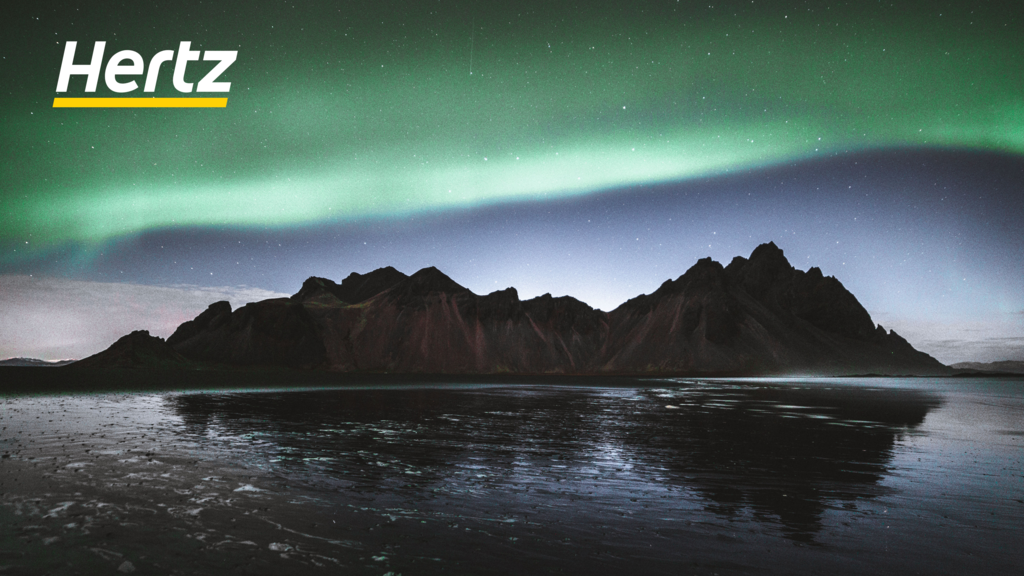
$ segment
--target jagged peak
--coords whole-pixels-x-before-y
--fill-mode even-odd
[[[786,258],[783,251],[772,242],[758,245],[752,252],[749,258],[740,265],[730,265],[729,274],[732,279],[742,284],[751,295],[760,298],[775,287],[780,280],[789,279],[796,273],[795,269]]]
[[[687,272],[691,270],[698,269],[707,269],[722,270],[723,266],[718,262],[709,257],[698,259],[698,260]]]
[[[331,280],[321,277],[314,276],[310,276],[303,282],[301,290],[310,287],[337,286],[337,284]]]
[[[343,302],[349,304],[357,304],[369,299],[389,289],[409,277],[392,267],[388,266],[363,274],[352,272],[339,284],[329,279],[313,276],[309,277],[304,283],[299,292],[292,296],[293,300],[304,301],[323,292],[327,292]]]
[[[664,289],[684,289],[687,284],[692,281],[713,278],[720,279],[725,269],[721,264],[708,256],[699,260],[679,278],[673,283],[665,283],[656,293],[660,292]]]
[[[524,301],[524,303],[539,303],[543,302],[566,303],[578,303],[591,308],[588,304],[572,296],[566,295],[555,297],[550,293],[546,293]]]
[[[677,279],[667,279],[654,291],[649,294],[642,294],[628,300],[614,310],[626,310],[649,309],[662,299],[685,290],[690,286],[703,283],[709,279],[713,281],[712,286],[723,281],[724,267],[718,262],[708,256],[699,260]]]
[[[165,342],[143,330],[127,335],[99,357],[81,364],[86,367],[187,367],[192,362],[248,363],[314,367],[328,366],[342,370],[527,371],[634,373],[717,370],[764,371],[817,367],[830,371],[852,370],[860,366],[916,366],[923,370],[942,370],[932,359],[916,351],[898,335],[872,323],[869,315],[837,279],[822,279],[820,269],[794,270],[778,247],[771,243],[758,246],[749,259],[734,257],[727,268],[709,257],[697,260],[680,278],[665,280],[653,294],[638,296],[608,314],[570,296],[553,297],[549,292],[522,302],[513,286],[479,297],[432,266],[408,276],[389,266],[364,274],[352,273],[340,284],[312,275],[302,283],[309,300],[270,299],[233,311],[227,301],[216,302],[196,318],[182,324]]]
[[[373,294],[360,294],[365,299],[373,296],[380,292],[389,288],[410,277],[391,266],[386,267],[379,268],[365,274],[352,273],[342,281],[341,287],[346,293],[351,292],[364,292],[368,289],[375,289],[379,287],[379,290]]]
[[[342,282],[343,287],[348,282],[356,282],[361,280],[376,279],[384,279],[397,278],[399,281],[408,277],[407,275],[390,266],[379,268],[365,274],[354,272],[350,273]]]
[[[164,338],[156,336],[152,336],[148,330],[135,330],[120,338],[115,344],[121,343],[125,343],[133,341],[148,341],[154,339],[164,343]]]
[[[741,256],[735,256],[726,267],[726,271],[729,272],[742,268],[748,261],[747,259]]]
[[[748,260],[753,264],[770,262],[771,263],[780,264],[784,263],[787,267],[791,266],[782,249],[781,249],[771,241],[755,247]]]
[[[507,288],[502,290],[497,290],[490,293],[484,296],[488,298],[497,297],[508,297],[514,300],[519,300],[518,292],[516,288],[512,287]]]
[[[561,315],[569,315],[565,317],[582,317],[599,311],[586,303],[571,296],[566,295],[557,297],[553,297],[549,292],[523,302],[524,309],[536,320],[550,319],[552,314]]]
[[[304,303],[317,299],[322,299],[325,295],[336,300],[340,300],[339,295],[341,289],[339,285],[329,279],[313,276],[311,276],[304,281],[299,291],[290,297],[293,301]]]
[[[435,267],[431,266],[420,270],[398,284],[393,288],[403,295],[424,295],[435,292],[450,293],[456,293],[471,292],[466,288],[460,285]]]

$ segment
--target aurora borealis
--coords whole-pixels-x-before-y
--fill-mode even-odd
[[[1002,355],[1024,355],[1024,248],[1021,241],[1024,139],[1024,21],[997,2],[746,2],[389,2],[35,3],[5,10],[0,67],[5,95],[0,117],[0,274],[167,286],[240,286],[292,293],[308,274],[337,277],[390,264],[402,268],[436,265],[478,293],[514,284],[524,296],[559,289],[605,309],[680,274],[700,256],[726,260],[774,239],[800,268],[816,264],[842,280],[877,318],[891,322],[918,347],[940,355],[923,343],[1002,337]],[[238,60],[222,79],[233,82],[225,110],[51,109],[65,41],[151,55],[189,39],[197,49],[238,50]],[[32,354],[17,344],[12,327],[2,330],[0,356]],[[770,182],[784,166],[790,186]],[[70,92],[83,91],[84,79],[72,79]],[[158,95],[174,95],[167,76]]]

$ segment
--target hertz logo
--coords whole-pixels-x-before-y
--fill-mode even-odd
[[[211,71],[194,86],[197,93],[229,93],[231,82],[216,81],[220,76],[236,59],[238,51],[191,51],[191,42],[181,42],[177,54],[171,50],[160,51],[153,56],[146,70],[142,58],[137,52],[126,50],[115,53],[106,64],[103,75],[106,86],[112,92],[126,94],[138,90],[140,84],[133,77],[144,77],[143,93],[155,93],[162,63],[174,61],[172,81],[174,87],[179,93],[192,94],[194,83],[184,81],[188,62],[200,60],[218,62]],[[77,98],[55,97],[53,108],[167,107],[226,107],[227,97],[212,98],[196,97],[172,98],[140,97],[85,97]],[[67,41],[57,84],[57,93],[66,93],[71,76],[86,75],[86,93],[95,93],[100,75],[106,42],[100,41],[95,42],[90,63],[86,64],[74,64],[77,42]]]

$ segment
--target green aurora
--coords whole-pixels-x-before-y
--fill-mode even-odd
[[[201,226],[275,227],[381,218],[509,201],[592,193],[615,187],[699,177],[846,152],[888,147],[954,147],[1024,154],[1024,61],[1019,23],[992,6],[960,7],[934,3],[807,10],[765,8],[742,2],[733,7],[661,2],[587,9],[512,7],[470,10],[452,4],[359,14],[336,10],[336,4],[292,14],[282,7],[254,10],[239,22],[210,13],[203,28],[171,20],[156,34],[138,22],[157,20],[159,12],[107,22],[96,16],[77,27],[41,18],[28,51],[12,52],[5,42],[4,81],[12,89],[2,114],[4,161],[0,170],[0,243],[20,247],[15,258],[64,243],[93,243],[154,229]],[[94,40],[108,40],[108,52],[134,48],[146,58],[187,38],[207,49],[238,49],[240,58],[224,79],[233,82],[226,110],[83,110],[50,108],[65,40],[76,40],[89,51]]]

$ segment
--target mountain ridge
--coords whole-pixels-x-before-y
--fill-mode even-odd
[[[0,366],[21,367],[42,367],[44,368],[66,366],[78,360],[73,359],[66,359],[54,361],[49,361],[35,358],[21,357],[14,357],[0,360]]]
[[[226,366],[274,366],[354,372],[493,374],[617,374],[621,375],[716,374],[949,374],[950,369],[913,347],[899,335],[873,323],[868,313],[840,281],[813,267],[806,272],[793,268],[779,247],[771,242],[758,246],[748,258],[736,256],[727,267],[709,258],[700,259],[678,278],[666,280],[656,291],[632,298],[610,312],[599,311],[570,296],[543,295],[523,301],[514,287],[478,296],[432,266],[407,275],[388,266],[365,274],[352,273],[339,284],[325,278],[309,277],[293,297],[258,301],[233,311],[227,302],[216,302],[194,319],[183,323],[162,345],[190,362]]]
[[[1024,361],[1018,360],[1002,360],[1004,361],[984,362],[961,362],[949,365],[950,367],[957,370],[1016,374],[1024,374]]]

